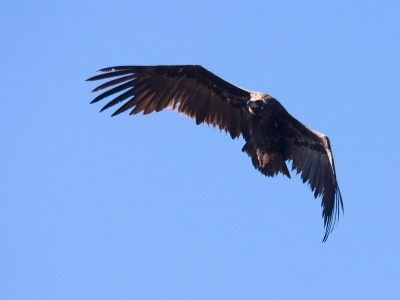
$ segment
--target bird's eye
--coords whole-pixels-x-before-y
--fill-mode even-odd
[[[263,102],[262,100],[257,100],[255,103],[259,106],[261,106]]]

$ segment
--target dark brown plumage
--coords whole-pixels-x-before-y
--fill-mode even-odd
[[[126,102],[114,112],[112,116],[117,115],[127,110],[131,110],[130,114],[158,112],[166,108],[171,108],[191,118],[196,120],[196,124],[206,123],[225,131],[233,138],[243,136],[246,142],[242,150],[250,156],[254,167],[267,176],[273,176],[280,173],[290,178],[290,174],[285,161],[292,160],[292,170],[299,172],[304,183],[308,181],[315,198],[321,196],[322,215],[324,219],[325,234],[323,240],[325,242],[339,217],[339,204],[343,208],[342,199],[337,181],[333,158],[328,137],[310,129],[292,117],[278,101],[267,94],[249,91],[238,87],[231,84],[198,65],[178,65],[176,66],[123,66],[100,69],[103,74],[87,79],[90,81],[118,77],[97,87],[93,92],[115,86],[94,99],[91,103],[97,102],[116,93],[123,92],[104,106],[101,111],[126,100]]]

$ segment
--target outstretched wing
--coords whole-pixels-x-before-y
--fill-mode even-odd
[[[328,137],[310,129],[289,115],[288,116],[285,128],[285,160],[292,160],[292,170],[296,169],[297,173],[301,172],[301,176],[303,183],[308,182],[313,192],[316,199],[320,195],[322,199],[321,205],[323,209],[322,215],[324,219],[324,224],[326,231],[323,240],[325,242],[339,217],[339,203],[343,212],[343,203],[336,177],[335,167],[330,144]]]
[[[104,106],[101,111],[126,100],[128,100],[113,113],[112,117],[132,108],[130,114],[136,114],[143,111],[144,115],[154,111],[158,112],[166,108],[171,108],[195,120],[197,124],[205,123],[229,132],[232,138],[238,137],[242,134],[247,140],[249,136],[249,131],[246,120],[247,112],[246,104],[250,97],[250,92],[231,84],[198,65],[177,65],[175,66],[121,66],[102,69],[99,71],[106,73],[87,79],[91,81],[115,77],[120,77],[103,84],[93,90],[94,92],[117,85],[95,98],[91,103],[95,103],[111,95],[124,91]]]

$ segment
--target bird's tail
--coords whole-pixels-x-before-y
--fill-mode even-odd
[[[264,173],[264,168],[266,173],[268,173],[267,177],[268,176],[273,176],[278,174],[279,172],[285,175],[289,178],[291,178],[290,175],[289,171],[286,164],[282,154],[280,153],[271,153],[269,161],[261,171]]]
[[[246,152],[251,159],[254,167],[260,171],[264,175],[272,177],[280,173],[290,178],[290,174],[285,162],[284,156],[280,153],[271,153],[267,154],[261,153],[255,149],[254,145],[251,141],[247,141],[243,148],[242,147],[242,152]]]

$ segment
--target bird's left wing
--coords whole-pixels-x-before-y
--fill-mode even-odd
[[[336,177],[336,173],[330,143],[328,137],[307,127],[288,114],[284,127],[285,147],[285,160],[292,160],[292,170],[296,169],[297,173],[301,172],[301,176],[303,183],[308,182],[316,198],[321,195],[322,200],[321,205],[323,209],[322,214],[326,231],[323,240],[325,242],[333,228],[337,219],[339,218],[339,206],[343,209],[343,203]]]
[[[250,97],[250,92],[227,82],[199,65],[176,65],[174,66],[123,66],[100,69],[104,74],[98,75],[88,79],[90,81],[116,77],[120,77],[103,84],[93,90],[94,92],[117,85],[95,98],[91,103],[97,102],[116,93],[123,92],[104,106],[101,111],[121,102],[127,100],[112,116],[131,109],[130,114],[136,114],[143,111],[144,115],[154,111],[158,112],[166,108],[171,108],[195,120],[197,124],[205,123],[213,126],[217,126],[222,130],[229,132],[232,138],[238,137],[242,134],[247,140],[249,136],[249,131],[246,120],[248,113],[246,104]]]

